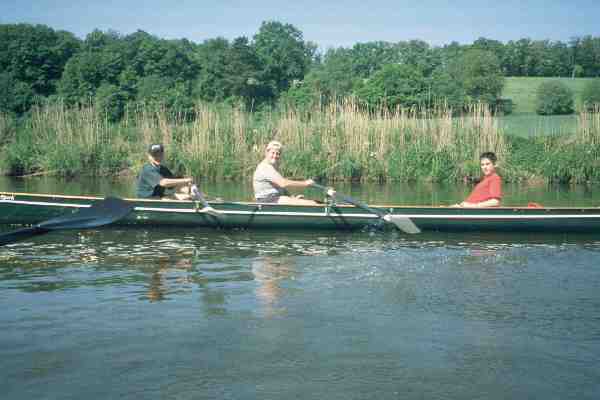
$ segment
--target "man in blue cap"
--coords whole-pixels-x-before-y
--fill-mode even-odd
[[[170,195],[179,200],[190,200],[190,187],[193,181],[193,178],[176,178],[166,166],[162,165],[164,154],[164,146],[161,144],[151,144],[148,149],[148,161],[143,167],[138,178],[137,193],[137,198],[161,198]]]

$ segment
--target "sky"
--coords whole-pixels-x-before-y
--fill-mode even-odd
[[[140,30],[164,39],[186,39],[198,43],[210,38],[223,37],[230,40],[242,36],[250,38],[257,33],[263,21],[276,21],[292,24],[302,32],[305,40],[314,42],[322,49],[334,47],[350,47],[358,42],[381,41],[395,42],[416,39],[423,40],[433,46],[440,46],[454,41],[464,44],[471,43],[478,38],[483,37],[504,42],[524,38],[568,41],[571,37],[588,35],[600,36],[600,0],[575,0],[567,1],[545,0],[409,0],[352,0],[344,1],[310,0],[245,0],[170,0],[0,0],[0,24],[17,23],[45,24],[56,30],[66,30],[82,38],[95,29],[116,31],[124,35]]]

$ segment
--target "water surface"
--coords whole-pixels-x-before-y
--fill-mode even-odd
[[[0,249],[0,379],[4,399],[210,398],[223,399],[365,399],[448,399],[487,398],[600,399],[600,239],[598,235],[490,234],[427,234],[408,236],[393,232],[273,232],[200,229],[118,228],[79,232],[56,232]],[[454,187],[443,190],[426,185],[347,186],[343,190],[370,202],[443,204],[469,188]],[[130,187],[116,183],[36,181],[16,182],[0,180],[0,190],[129,195]],[[598,201],[596,188],[560,188],[546,192],[536,188],[507,190],[513,201],[548,192],[541,202],[557,204],[593,204]],[[249,193],[240,185],[220,184],[206,191],[235,199]]]

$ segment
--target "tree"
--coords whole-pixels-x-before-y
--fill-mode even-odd
[[[596,78],[588,81],[584,87],[581,96],[581,103],[586,109],[591,111],[600,108],[600,78]]]
[[[544,82],[538,87],[536,99],[536,112],[541,115],[571,114],[574,110],[573,92],[562,82],[553,80]]]
[[[65,67],[63,75],[58,84],[58,94],[62,96],[68,104],[85,103],[94,97],[97,89],[106,78],[101,68],[102,62],[102,57],[100,53],[96,52],[85,51],[78,54],[71,58]]]
[[[34,102],[35,94],[30,85],[16,79],[9,73],[0,73],[0,112],[7,112],[19,115],[28,111]]]
[[[124,37],[113,31],[103,32],[96,29],[86,37],[80,52],[71,58],[65,67],[62,78],[58,86],[60,95],[64,97],[68,104],[84,103],[94,99],[113,120],[122,114],[123,102],[134,101],[138,95],[142,101],[154,104],[158,101],[164,105],[186,110],[190,108],[191,100],[191,82],[195,79],[198,72],[198,66],[191,56],[192,45],[188,41],[162,40],[141,31]],[[154,99],[156,93],[166,96],[161,100]],[[117,102],[113,105],[108,104],[109,100]]]
[[[473,103],[480,101],[491,105],[495,104],[497,100],[500,96],[504,85],[504,77],[502,73],[498,59],[493,53],[483,50],[473,49],[465,52],[450,63],[448,70],[449,74],[461,84],[467,97],[467,102]]]
[[[352,71],[354,76],[360,78],[368,78],[381,69],[385,65],[400,62],[400,55],[398,50],[392,43],[381,41],[361,43],[355,44],[350,51],[350,55],[352,66]]]
[[[229,42],[224,38],[210,39],[199,45],[195,53],[196,58],[201,72],[198,75],[194,84],[194,95],[199,98],[211,101],[222,101],[231,95],[231,89],[228,87],[226,66],[228,57],[229,47]]]
[[[442,61],[436,57],[437,53],[433,52],[428,43],[421,40],[412,40],[407,42],[399,42],[394,47],[398,52],[398,57],[400,63],[414,66],[421,71],[422,71],[425,76],[429,76]]]
[[[574,61],[574,65],[579,65],[583,70],[582,76],[589,77],[595,77],[600,76],[600,38],[595,38],[588,35],[581,38],[576,38],[571,41]]]
[[[323,57],[323,61],[319,64],[315,64],[304,80],[302,90],[309,90],[313,93],[322,95],[328,101],[335,101],[335,99],[351,95],[355,81],[360,78],[353,67],[353,51],[346,48],[328,49]]]
[[[97,90],[95,96],[95,104],[110,121],[114,122],[120,120],[123,115],[127,98],[126,94],[122,92],[118,86],[104,82]]]
[[[506,49],[503,43],[499,41],[482,37],[475,40],[471,46],[472,49],[475,49],[492,52],[497,58],[502,66],[502,62],[505,58]],[[503,69],[503,75],[507,72]]]
[[[230,44],[226,39],[220,38],[207,40],[196,49],[195,54],[201,71],[198,75],[194,85],[194,92],[197,97],[212,101],[234,101],[241,100],[248,106],[270,100],[270,91],[262,80],[261,70],[263,65],[246,37],[238,37]]]
[[[462,84],[456,79],[444,68],[438,68],[432,75],[430,79],[431,94],[430,103],[432,106],[439,105],[443,105],[457,112],[463,110],[467,104],[467,95]]]
[[[70,57],[77,52],[81,42],[68,32],[54,30],[44,25],[16,24],[9,25],[0,25],[0,70],[2,74],[2,85],[6,85],[6,89],[0,91],[0,110],[22,113],[28,110],[33,102],[34,97],[48,96],[56,92],[56,86]]]
[[[422,73],[418,68],[409,65],[389,64],[376,73],[355,91],[356,96],[363,102],[371,108],[384,107],[391,109],[398,107],[424,106],[428,103],[427,94],[428,87]]]
[[[312,62],[316,49],[316,45],[304,41],[302,33],[291,24],[283,24],[279,22],[271,21],[262,23],[258,33],[253,37],[253,47],[262,65],[261,80],[270,87],[273,98],[288,89],[295,80],[302,80]]]

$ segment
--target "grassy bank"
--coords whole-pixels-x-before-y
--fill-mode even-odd
[[[165,111],[142,107],[128,110],[126,118],[118,124],[112,124],[93,106],[73,110],[56,103],[35,109],[28,118],[16,124],[6,116],[0,116],[0,137],[3,141],[3,156],[0,162],[0,170],[5,174],[101,175],[136,174],[145,159],[145,149],[149,143],[158,141],[167,145],[167,164],[179,173],[206,179],[249,179],[256,165],[262,157],[264,145],[274,137],[285,144],[283,171],[288,175],[296,177],[322,177],[330,180],[405,181],[413,180],[454,181],[478,175],[478,154],[490,150],[497,152],[502,163],[504,177],[509,180],[536,179],[571,181],[600,181],[600,171],[596,163],[600,152],[600,113],[581,115],[576,121],[576,129],[571,135],[522,138],[507,135],[494,117],[484,107],[475,106],[468,115],[452,119],[450,112],[443,109],[424,114],[405,109],[373,116],[366,113],[350,101],[320,109],[298,110],[291,109],[250,113],[237,108],[223,105],[197,104],[193,120],[184,115],[170,116]]]

